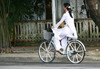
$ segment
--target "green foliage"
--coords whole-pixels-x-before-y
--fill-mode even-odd
[[[6,21],[5,16],[6,16],[6,12],[8,8],[6,5],[7,5],[8,0],[0,0],[0,17],[3,22]]]
[[[44,4],[45,4],[44,0],[35,0],[34,5],[33,3],[34,7],[35,14],[37,14],[37,18],[39,15],[40,20],[42,15],[43,15],[44,9]]]
[[[34,17],[31,15],[33,14],[32,5],[32,0],[9,0],[8,4],[9,3],[8,7],[9,5],[9,7],[8,11],[9,9],[8,14],[8,23],[9,27],[8,25],[9,31],[10,33],[14,32],[11,30],[14,26],[14,22],[18,21],[22,21],[23,20],[28,19],[28,16],[30,18]]]
[[[9,9],[9,11],[8,15],[9,13],[8,19],[11,23],[12,22],[24,20],[28,19],[28,16],[30,20],[33,16],[32,14],[35,12],[31,9],[33,9],[32,0],[9,0],[10,2]]]
[[[11,33],[14,31],[10,30],[14,27],[14,22],[18,21],[27,20],[32,20],[34,18],[34,14],[38,15],[37,16],[37,20],[39,16],[40,20],[42,16],[44,11],[45,0],[3,0],[5,7],[2,7],[1,4],[1,0],[0,3],[0,16],[5,16],[4,15],[6,16],[7,13],[8,15],[7,19],[8,23],[9,32]],[[4,13],[3,15],[4,11],[1,10],[5,9],[5,15]],[[5,17],[1,17],[3,18]]]
[[[9,3],[8,7],[9,6],[8,18],[9,30],[11,32],[13,31],[11,30],[14,26],[14,22],[18,21],[27,20],[32,20],[34,18],[34,14],[36,14],[38,19],[39,16],[41,20],[41,16],[43,15],[44,9],[44,0],[9,0],[8,4]]]

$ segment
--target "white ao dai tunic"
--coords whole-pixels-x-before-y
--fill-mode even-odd
[[[77,34],[74,23],[74,16],[73,18],[70,16],[68,10],[67,12],[63,14],[63,16],[59,22],[55,25],[53,29],[52,28],[55,38],[58,38],[60,40],[65,37],[70,37],[74,39],[77,39]],[[64,20],[66,24],[65,23],[64,28],[60,29],[57,29],[58,27]],[[67,23],[68,25],[70,27],[67,27]],[[73,17],[73,14],[72,15]]]

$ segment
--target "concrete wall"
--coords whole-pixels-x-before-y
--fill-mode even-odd
[[[63,9],[63,4],[66,3],[70,3],[71,5],[71,7],[73,11],[75,19],[80,18],[87,18],[86,14],[86,10],[82,10],[83,14],[80,14],[81,10],[81,6],[84,5],[83,0],[56,0],[56,19],[59,20],[60,20],[62,16],[65,11]]]
[[[61,18],[63,14],[64,13],[66,12],[63,10],[63,4],[66,3],[70,3],[70,0],[56,0],[56,19],[59,21]]]
[[[83,0],[70,0],[71,2],[70,1],[71,5],[74,15],[75,18],[87,18],[86,14],[86,10],[82,10],[83,14],[80,14],[81,10],[81,6],[84,5]]]

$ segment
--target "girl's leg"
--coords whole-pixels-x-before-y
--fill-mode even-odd
[[[65,50],[67,45],[67,38],[66,37],[62,39],[61,42],[63,50]]]
[[[58,39],[54,37],[54,42],[56,46],[56,50],[60,50],[58,49],[62,48],[60,44],[60,43],[59,39]]]

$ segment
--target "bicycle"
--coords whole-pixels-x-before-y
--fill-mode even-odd
[[[86,49],[85,48],[84,44],[80,41],[78,40],[74,40],[68,39],[67,42],[66,50],[64,51],[59,50],[58,54],[59,53],[62,55],[66,55],[67,58],[70,62],[75,64],[76,63],[77,64],[82,62],[84,58]],[[52,33],[45,30],[43,30],[44,35],[44,39],[45,37],[46,41],[42,42],[39,47],[38,54],[41,61],[45,63],[49,63],[53,61],[55,58],[56,51],[52,51],[55,50],[55,45],[53,39],[54,39],[54,35]]]

